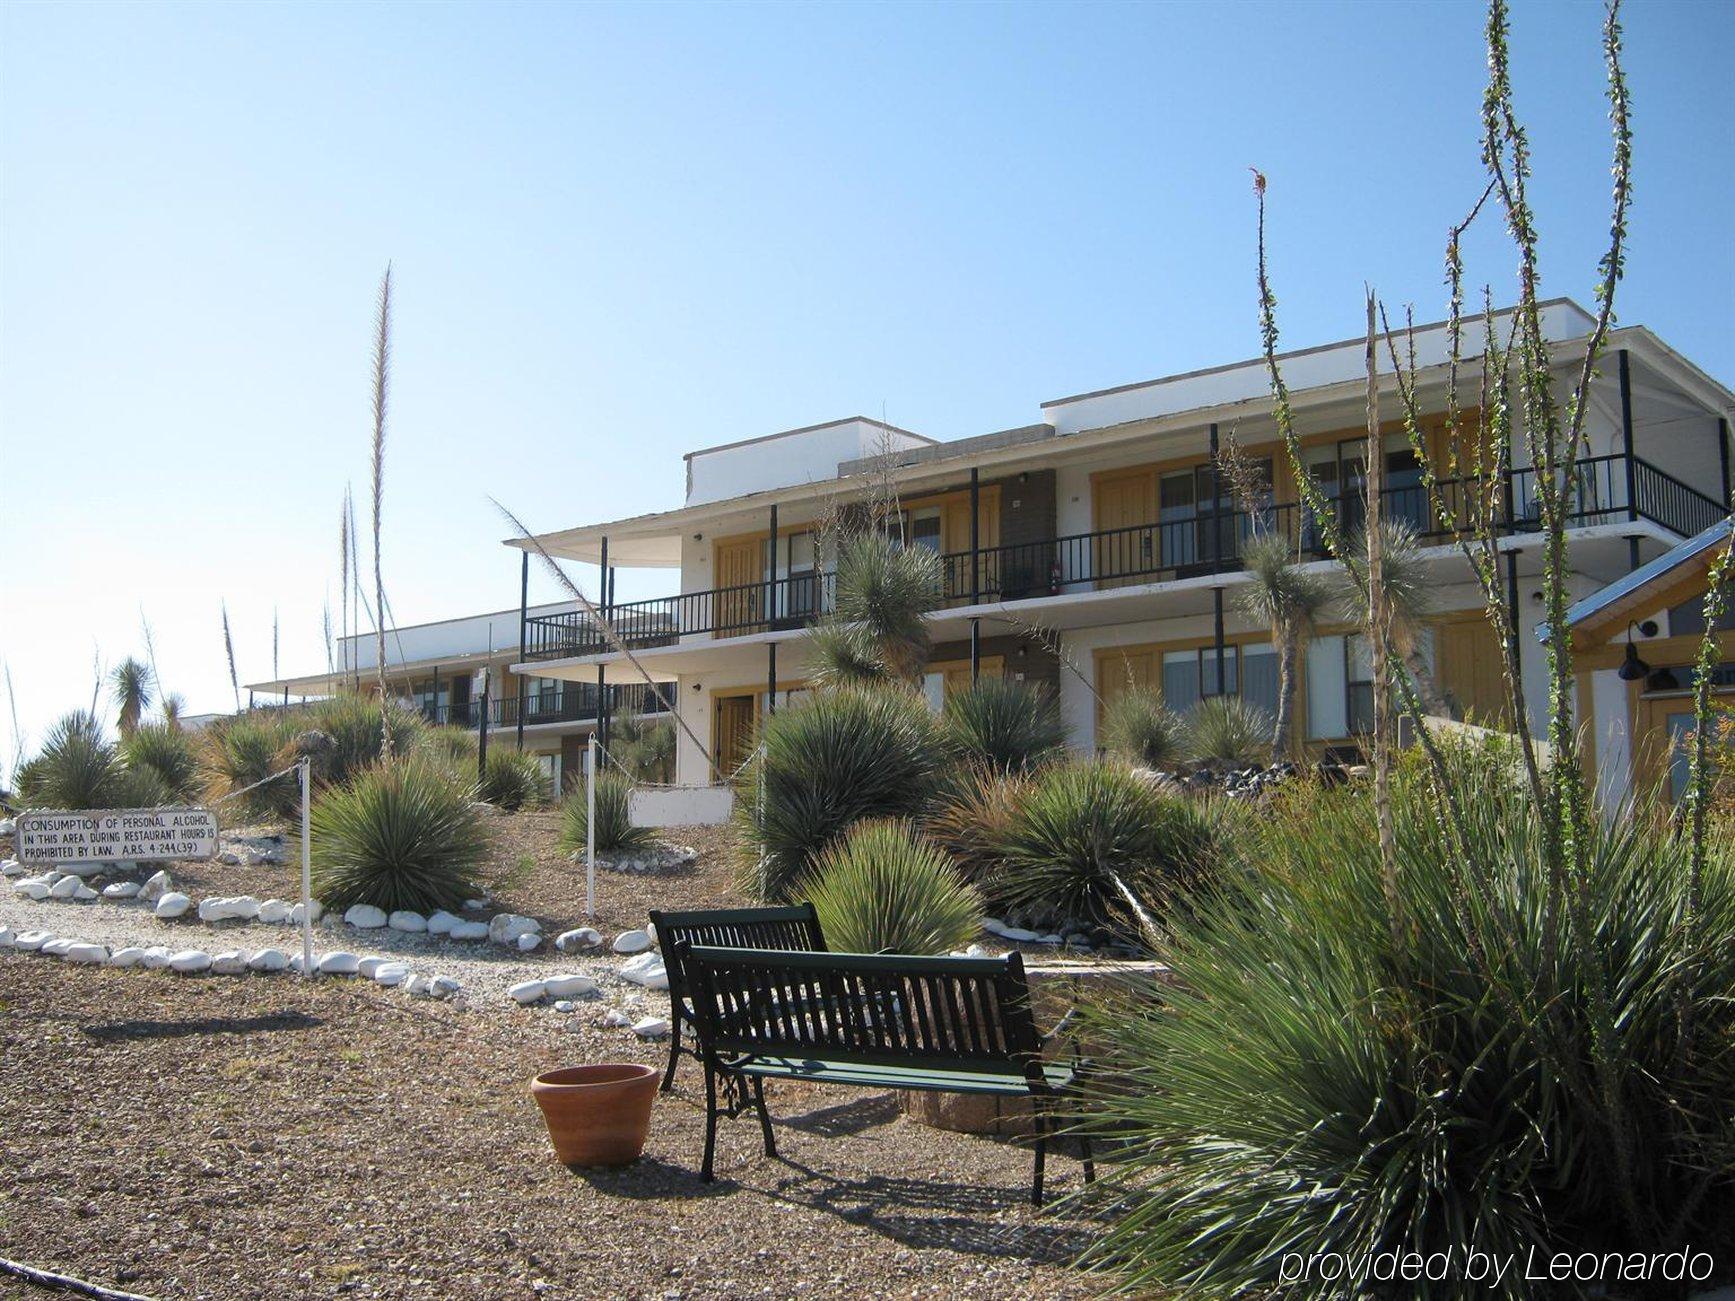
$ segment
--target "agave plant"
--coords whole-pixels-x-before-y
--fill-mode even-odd
[[[1094,1112],[1128,1144],[1117,1172],[1120,1214],[1094,1246],[1093,1256],[1128,1293],[1342,1297],[1344,1281],[1283,1275],[1285,1251],[1364,1259],[1377,1252],[1462,1253],[1468,1243],[1494,1258],[1707,1249],[1720,1263],[1735,1243],[1735,1116],[1735,1001],[1735,841],[1716,846],[1692,904],[1677,841],[1646,822],[1593,826],[1577,890],[1595,924],[1586,943],[1541,924],[1552,889],[1540,819],[1507,755],[1450,757],[1467,845],[1442,823],[1422,768],[1402,770],[1394,788],[1401,909],[1421,924],[1390,928],[1371,796],[1360,786],[1302,793],[1301,816],[1252,820],[1243,830],[1245,870],[1171,922],[1161,956],[1177,979],[1160,987],[1141,983],[1097,1014],[1094,1030],[1106,1048]],[[1541,1296],[1516,1270],[1477,1295]],[[1594,1053],[1596,999],[1612,999],[1612,1039]],[[1404,1289],[1405,1296],[1465,1296],[1462,1278]]]
[[[969,942],[980,930],[981,899],[940,848],[923,838],[909,821],[874,820],[859,823],[819,855],[803,892],[813,904],[829,944],[841,952],[939,955]]]
[[[540,807],[547,800],[547,783],[536,755],[502,748],[491,752],[484,763],[482,777],[478,787],[479,798],[501,809],[513,812]]]
[[[1110,753],[1137,768],[1164,769],[1181,761],[1185,756],[1185,729],[1181,719],[1166,707],[1156,693],[1146,688],[1128,687],[1115,696],[1105,708],[1103,719],[1104,740]]]
[[[1143,939],[1151,916],[1161,914],[1175,892],[1190,889],[1213,864],[1218,844],[1212,816],[1187,798],[1159,793],[1125,768],[1110,763],[1088,762],[1052,768],[1038,777],[1009,820],[1001,848],[1003,867],[997,891],[1012,904],[1051,922],[1082,922],[1100,926],[1131,942]]]
[[[130,775],[137,780],[147,771],[160,781],[162,798],[157,803],[188,803],[197,800],[204,784],[197,746],[191,736],[166,722],[139,726],[121,741],[120,752]]]
[[[952,754],[968,763],[980,764],[1003,771],[1030,771],[1059,759],[1065,752],[1065,734],[1056,698],[1051,690],[1008,678],[984,678],[946,697],[940,723],[942,739]]]
[[[488,837],[474,805],[474,788],[422,754],[413,754],[363,770],[348,785],[328,787],[320,793],[311,810],[311,852],[316,892],[329,908],[340,909],[364,902],[388,911],[403,909],[425,912],[456,908],[478,892],[477,877],[487,857]]]
[[[153,701],[152,679],[149,667],[130,655],[113,669],[110,678],[113,697],[118,713],[118,727],[122,738],[129,737],[139,725],[141,718]]]
[[[610,770],[597,773],[594,792],[596,820],[595,850],[599,853],[614,854],[648,848],[656,838],[651,829],[634,825],[630,818],[631,780],[619,772]],[[567,797],[562,806],[561,847],[570,853],[583,854],[588,844],[589,809],[587,791],[580,785]]]
[[[119,806],[129,802],[124,798],[126,767],[113,746],[103,735],[102,727],[91,713],[80,710],[65,715],[52,726],[38,754],[20,768],[17,775],[18,796],[25,806],[73,810]]]
[[[737,806],[744,891],[771,902],[786,899],[822,849],[854,823],[867,818],[919,816],[928,803],[943,759],[934,720],[921,698],[904,687],[838,687],[819,692],[764,720],[760,734],[762,753],[750,763]]]
[[[1226,770],[1258,765],[1269,755],[1273,730],[1271,716],[1261,708],[1234,696],[1213,696],[1200,700],[1186,714],[1184,750],[1188,758],[1203,765]]]

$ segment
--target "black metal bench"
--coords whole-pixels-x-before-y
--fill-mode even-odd
[[[1020,954],[990,959],[843,954],[688,945],[679,953],[705,1073],[707,1120],[701,1180],[712,1179],[717,1118],[724,1111],[734,1117],[750,1102],[759,1116],[767,1156],[777,1155],[764,1095],[765,1079],[796,1079],[880,1089],[910,1089],[1031,1099],[1035,1139],[1032,1203],[1041,1206],[1047,1138],[1057,1129],[1057,1110],[1080,1077],[1084,1062],[1044,1060]],[[1089,1137],[1082,1137],[1086,1182],[1095,1178]],[[719,1084],[728,1090],[731,1099],[719,1109]],[[1065,1020],[1046,1039],[1063,1032]]]
[[[825,952],[828,948],[815,910],[809,902],[793,906],[679,911],[651,911],[649,915],[662,952],[669,981],[671,1040],[669,1060],[661,1088],[665,1093],[671,1088],[681,1052],[700,1060],[700,1052],[682,1045],[682,1024],[690,1021],[690,994],[681,959],[682,946],[699,945],[756,949]]]

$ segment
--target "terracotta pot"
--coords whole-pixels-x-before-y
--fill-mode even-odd
[[[658,1069],[647,1064],[597,1064],[558,1069],[539,1075],[531,1083],[531,1093],[540,1107],[559,1161],[567,1165],[614,1166],[629,1164],[640,1156],[645,1142],[658,1082]]]

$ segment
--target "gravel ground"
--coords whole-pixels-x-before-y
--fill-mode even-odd
[[[934,1131],[901,1119],[892,1096],[785,1084],[768,1089],[782,1157],[764,1158],[751,1114],[721,1125],[717,1184],[696,1182],[703,1127],[689,1063],[673,1096],[659,1099],[645,1159],[621,1173],[572,1172],[555,1163],[525,1085],[532,1073],[560,1064],[601,1060],[661,1061],[662,1048],[555,1014],[506,1006],[490,1017],[404,998],[352,981],[174,976],[165,972],[71,968],[51,960],[0,952],[0,1234],[8,1257],[156,1297],[322,1296],[407,1297],[728,1297],[816,1292],[850,1296],[1084,1296],[1093,1282],[1063,1266],[1091,1236],[1090,1222],[1027,1208],[1028,1152],[1003,1143]],[[1049,1163],[1056,1193],[1078,1187],[1078,1164],[1066,1156]],[[34,914],[65,915],[73,906],[30,905]]]

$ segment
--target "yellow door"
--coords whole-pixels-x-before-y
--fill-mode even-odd
[[[1158,653],[1151,650],[1113,650],[1100,651],[1096,658],[1099,732],[1107,708],[1122,693],[1131,690],[1157,690],[1160,679]]]
[[[970,502],[966,496],[947,501],[943,511],[942,524],[943,553],[952,558],[945,563],[945,593],[951,605],[968,604],[972,587]],[[998,486],[980,490],[978,507],[977,544],[980,552],[978,585],[981,593],[990,597],[999,591],[999,531],[1000,521]]]
[[[714,635],[720,637],[742,635],[761,630],[761,615],[764,541],[754,538],[740,541],[719,542],[715,549],[715,578],[717,587]]]
[[[756,695],[716,697],[714,708],[714,747],[718,765],[726,779],[732,777],[750,752],[758,708]]]
[[[953,662],[933,666],[930,671],[938,670],[943,676],[942,691],[945,698],[959,691],[967,690],[971,684],[971,673],[968,660],[961,663]],[[982,657],[980,664],[980,678],[999,678],[1004,676],[1004,660],[1002,656]]]
[[[1485,619],[1477,618],[1438,625],[1436,632],[1436,671],[1440,686],[1450,702],[1456,704],[1464,721],[1502,728],[1508,726],[1510,715],[1502,652],[1493,628]]]
[[[1156,529],[1150,526],[1156,518],[1155,481],[1150,471],[1097,480],[1093,486],[1093,514],[1097,533],[1092,550],[1093,571],[1098,589],[1112,588],[1147,580],[1158,563]]]

